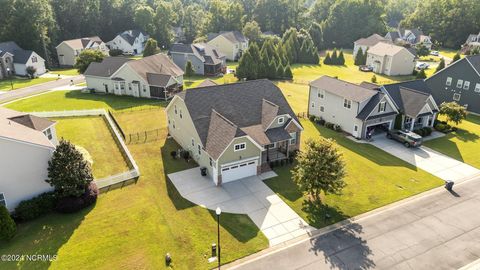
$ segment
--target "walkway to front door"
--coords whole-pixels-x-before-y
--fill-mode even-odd
[[[299,236],[307,234],[316,229],[311,227],[268,187],[262,180],[263,176],[253,176],[227,183],[224,184],[220,187],[215,186],[210,178],[201,176],[199,167],[167,175],[183,197],[196,204],[215,211],[217,206],[221,208],[223,212],[243,214],[247,214],[269,240],[270,247],[287,241]]]

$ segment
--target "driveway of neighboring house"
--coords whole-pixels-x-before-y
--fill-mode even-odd
[[[276,175],[272,172],[258,176],[250,177],[227,183],[219,187],[215,186],[210,178],[200,176],[200,170],[198,167],[191,169],[167,175],[179,192],[184,198],[198,205],[214,210],[219,206],[223,212],[242,214],[247,214],[269,240],[270,247],[309,233],[315,229],[310,226],[271,190],[262,180]]]
[[[444,180],[451,180],[455,182],[459,182],[463,179],[479,174],[480,170],[477,169],[469,165],[449,157],[424,146],[417,148],[407,148],[402,144],[394,140],[387,139],[384,134],[373,137],[371,144],[409,163],[434,175]]]

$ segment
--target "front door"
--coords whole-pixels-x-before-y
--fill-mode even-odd
[[[358,125],[355,124],[353,128],[353,132],[352,133],[353,137],[357,138],[358,136]]]
[[[108,93],[109,93],[108,85],[106,84],[104,84],[105,92]]]

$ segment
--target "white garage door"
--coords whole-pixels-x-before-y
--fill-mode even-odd
[[[226,166],[222,166],[222,183],[225,183],[251,176],[256,175],[257,169],[257,160],[255,159],[256,160],[251,160],[237,163]]]

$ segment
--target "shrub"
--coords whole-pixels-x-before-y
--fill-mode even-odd
[[[116,56],[118,56],[123,55],[123,51],[120,49],[112,49],[110,50],[109,51],[109,55],[113,57]]]
[[[329,129],[333,129],[334,124],[329,122],[325,122],[325,127]]]
[[[417,129],[413,131],[415,133],[423,137],[424,135],[424,130],[422,129]]]
[[[434,127],[437,131],[444,132],[446,128],[446,125],[442,123],[437,123]]]
[[[269,163],[270,168],[274,168],[275,167],[275,163],[271,161]]]
[[[182,151],[181,155],[183,159],[185,159],[187,162],[190,158],[190,152],[188,151]]]
[[[313,122],[317,121],[316,120],[316,116],[312,115],[309,115],[309,120]]]
[[[31,199],[22,201],[15,209],[14,214],[14,218],[19,221],[28,221],[39,217],[51,211],[55,208],[56,201],[56,197],[54,192],[45,192]]]
[[[373,83],[377,83],[377,79],[376,75],[373,75],[371,79],[372,84]]]
[[[16,229],[16,225],[5,206],[1,205],[0,206],[0,239],[3,240],[10,240],[15,235]]]
[[[432,128],[428,127],[424,127],[423,129],[425,136],[430,136],[432,132]]]
[[[324,126],[326,122],[324,119],[320,119],[320,121],[319,119],[317,123],[320,125]]]
[[[98,189],[95,183],[91,182],[86,188],[84,193],[79,197],[70,196],[59,199],[55,208],[55,210],[61,213],[71,213],[76,212],[95,203],[98,196]]]
[[[340,125],[335,124],[333,127],[333,130],[338,132],[342,132],[342,129]]]
[[[95,182],[91,182],[88,187],[87,187],[85,192],[82,196],[82,197],[84,201],[84,207],[90,206],[96,202],[99,192],[99,191]]]

